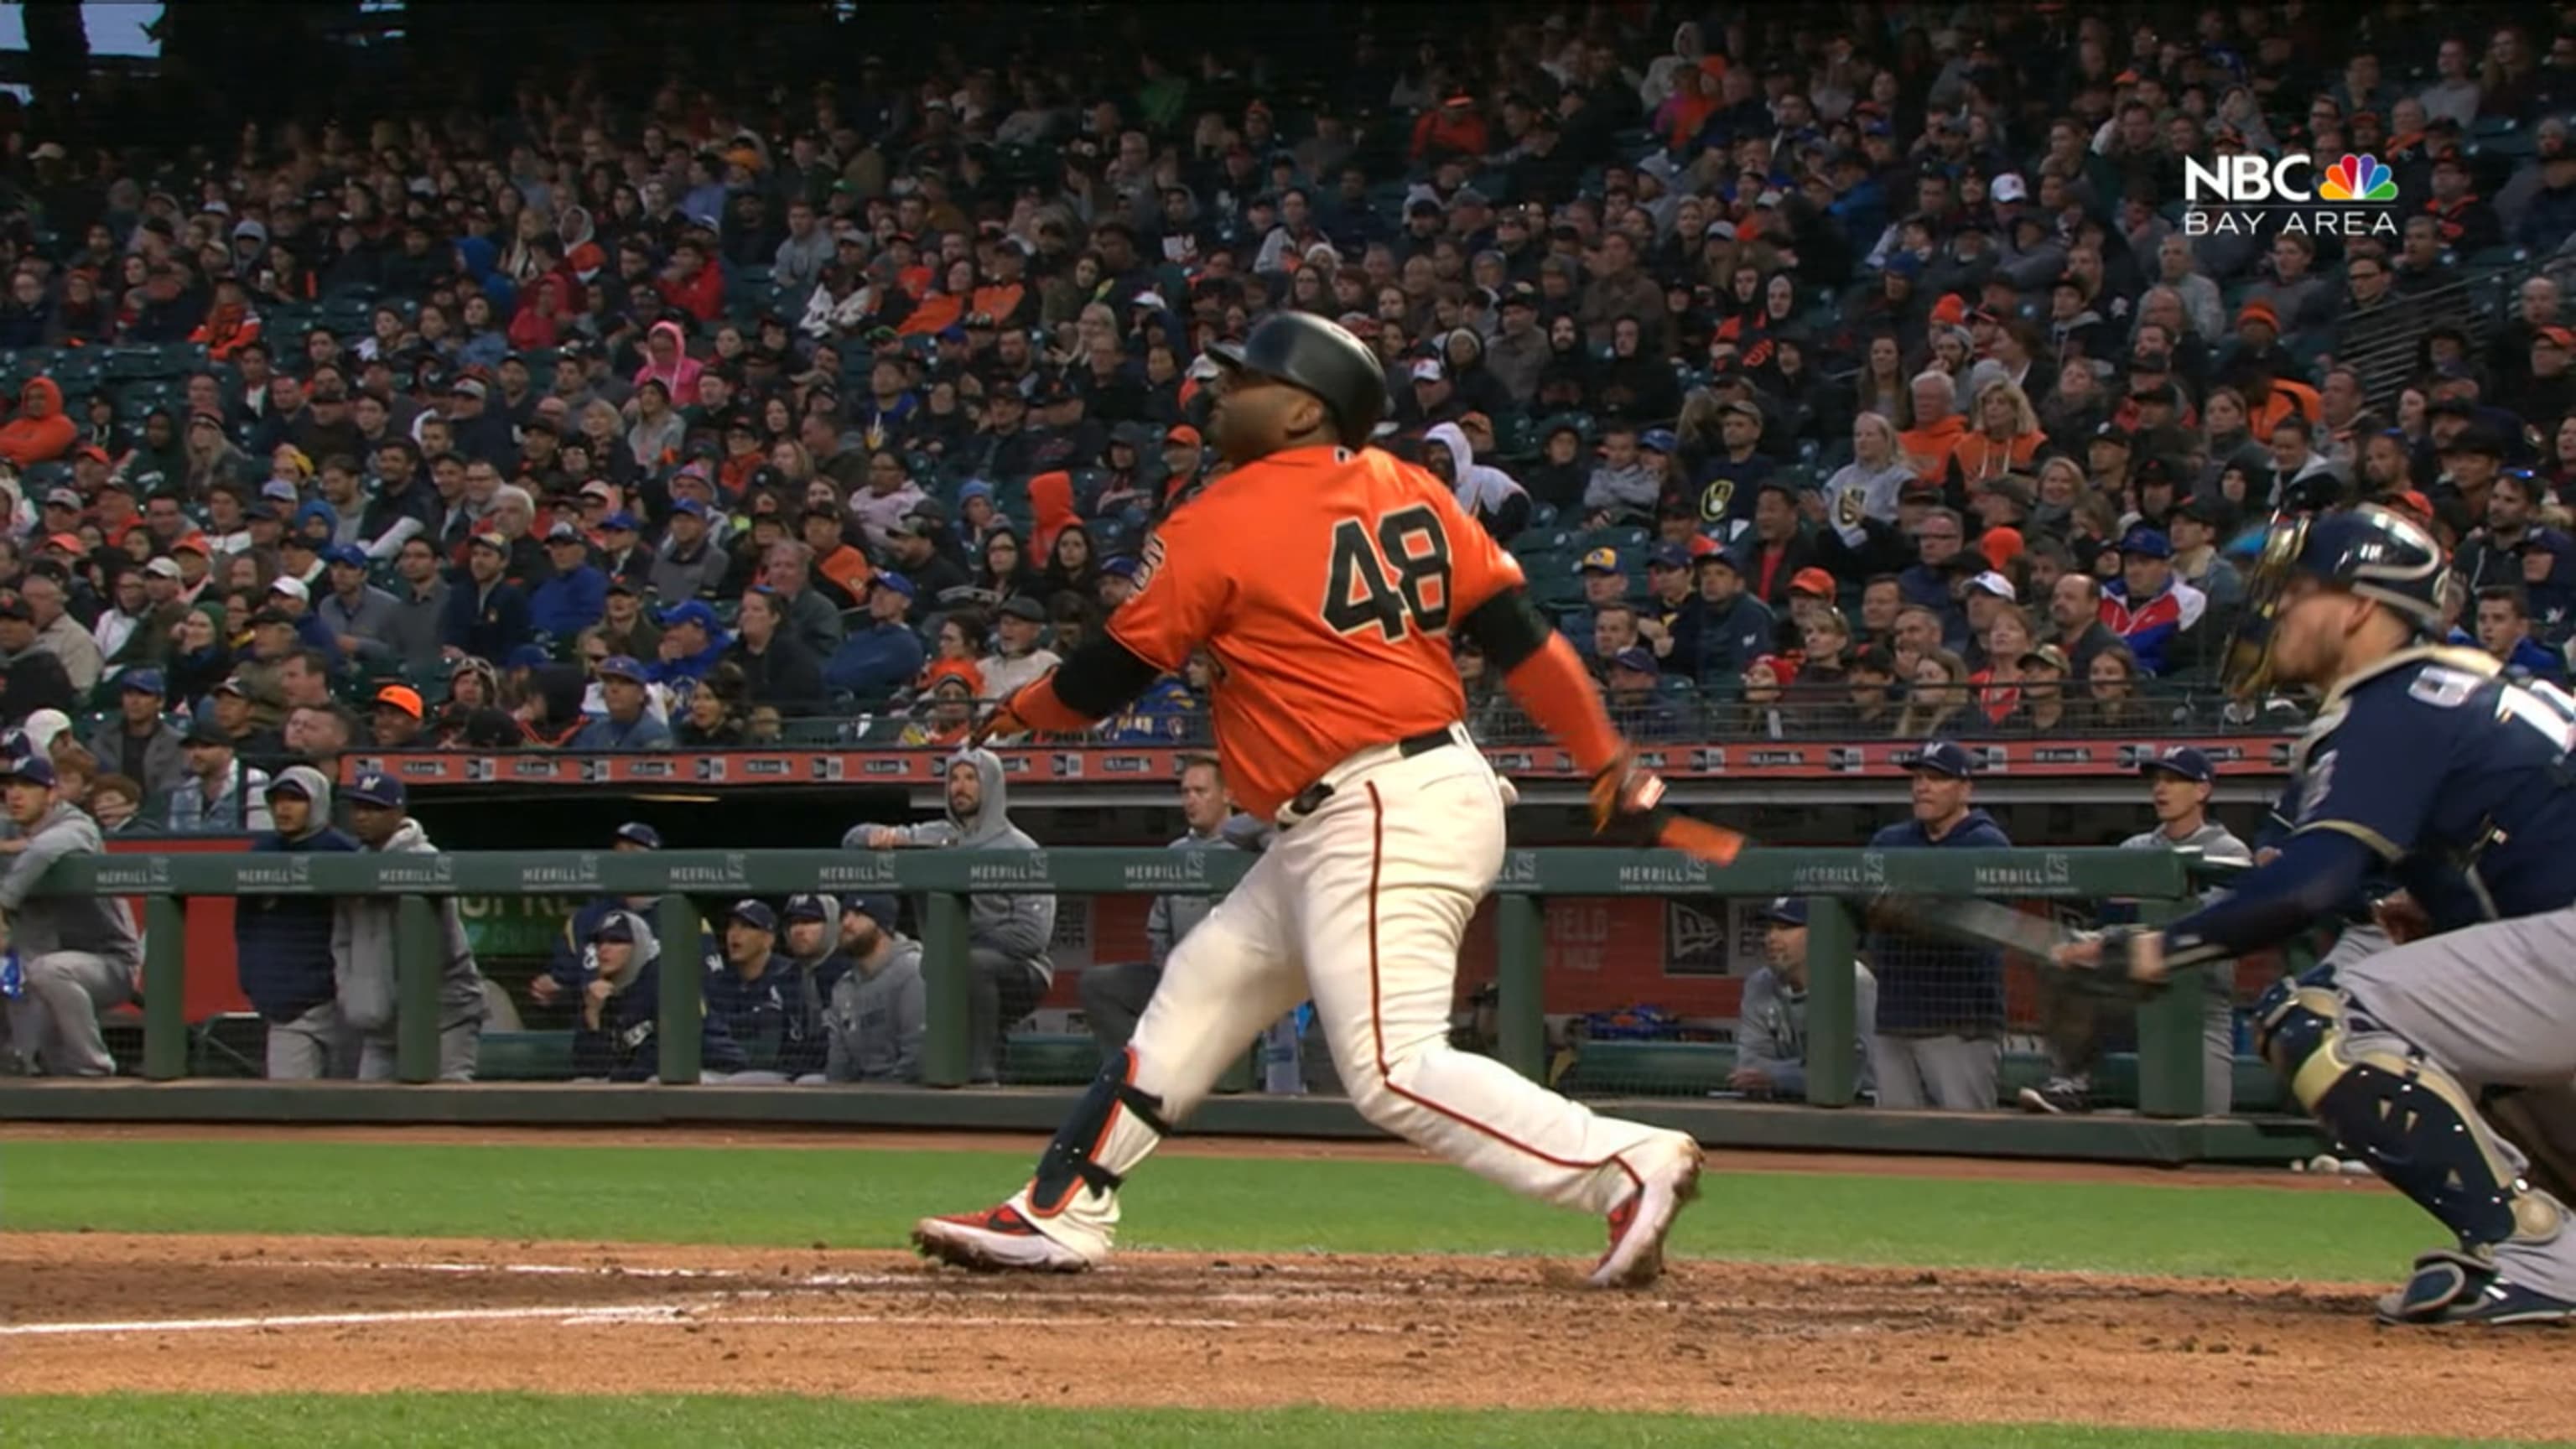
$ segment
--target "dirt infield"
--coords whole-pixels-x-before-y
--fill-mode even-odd
[[[2439,1404],[2441,1432],[2504,1438],[2560,1433],[2569,1335],[2391,1331],[2372,1327],[2359,1289],[2024,1273],[1837,1269],[1686,1262],[1651,1294],[1607,1296],[1570,1287],[1571,1263],[1494,1259],[1132,1255],[1087,1278],[979,1278],[886,1253],[309,1238],[0,1234],[0,1392],[506,1390],[607,1393],[700,1389],[1111,1406],[1575,1407],[2326,1432],[2424,1432],[2424,1406]]]

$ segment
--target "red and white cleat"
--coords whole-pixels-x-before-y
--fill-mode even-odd
[[[980,1213],[923,1218],[916,1223],[910,1238],[923,1257],[979,1272],[1081,1272],[1092,1266],[1082,1255],[1044,1235],[1008,1203]]]
[[[1644,1172],[1638,1189],[1611,1209],[1608,1215],[1610,1245],[1587,1281],[1598,1288],[1645,1288],[1662,1275],[1664,1242],[1681,1208],[1696,1198],[1703,1155],[1694,1143]]]

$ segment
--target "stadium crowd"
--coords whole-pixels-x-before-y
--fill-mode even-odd
[[[1135,590],[1153,520],[1217,478],[1203,432],[1208,345],[1283,307],[1335,317],[1383,355],[1396,412],[1384,444],[1420,461],[1516,553],[1639,737],[2024,735],[2238,723],[2193,711],[2242,585],[2226,546],[2267,512],[2375,498],[2428,519],[2456,550],[2461,634],[2540,676],[2563,675],[2576,572],[2562,491],[2576,478],[2576,337],[2551,264],[2576,233],[2576,29],[2481,23],[2474,8],[2148,7],[2130,29],[2078,6],[1997,7],[1976,26],[1862,6],[1737,11],[1645,29],[1634,7],[1517,11],[1418,44],[1361,28],[1328,72],[1273,75],[1247,54],[1058,53],[1010,31],[894,62],[854,51],[835,79],[797,88],[681,75],[626,90],[579,66],[488,114],[425,111],[274,128],[172,157],[17,134],[7,151],[0,368],[15,404],[0,422],[0,721],[81,742],[72,766],[171,823],[249,824],[249,775],[359,747],[639,749],[846,738],[944,746]],[[2398,191],[2375,231],[2193,234],[2184,162],[2351,150],[2383,160]],[[1200,660],[1103,728],[1112,740],[1195,739],[1212,669]],[[1480,730],[1520,728],[1471,653],[1459,660]],[[2409,349],[2389,374],[2360,355],[2390,336]]]

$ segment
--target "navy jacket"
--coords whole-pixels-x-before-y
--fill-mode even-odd
[[[779,1070],[789,1047],[789,1026],[798,987],[796,963],[782,954],[773,953],[759,978],[747,982],[718,956],[711,955],[706,965],[703,990],[706,1014],[703,1066],[708,1071]]]
[[[284,1023],[336,997],[332,948],[334,899],[324,894],[246,895],[237,902],[235,936],[238,979],[242,990],[264,1019]],[[289,843],[273,831],[257,835],[250,847],[251,853],[292,855],[357,851],[357,841],[337,829],[325,829]]]
[[[530,641],[532,626],[526,595],[517,586],[504,581],[494,583],[488,598],[480,597],[480,589],[472,579],[465,579],[451,588],[441,622],[441,643],[496,663],[518,645]]]
[[[1886,1032],[1991,1034],[2004,1025],[2004,997],[2000,954],[1992,950],[1941,943],[1886,933],[1872,933],[1869,957],[1879,979],[1877,1031]],[[1951,832],[1934,842],[1912,818],[1879,830],[1871,839],[1869,849],[2006,849],[2012,842],[1985,811],[1973,809]]]

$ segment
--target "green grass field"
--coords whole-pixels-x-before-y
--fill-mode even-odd
[[[1026,1179],[1026,1153],[653,1147],[423,1146],[334,1142],[0,1142],[0,1229],[562,1238],[573,1223],[593,1232],[613,1203],[619,1237],[639,1242],[898,1248],[916,1217],[989,1205]],[[2140,1187],[2106,1184],[1802,1174],[1713,1175],[1675,1237],[1676,1253],[1738,1259],[2380,1281],[2426,1245],[2429,1226],[2403,1201],[2383,1192],[2291,1192],[2259,1186]],[[1185,1250],[1588,1254],[1598,1249],[1598,1223],[1535,1204],[1436,1164],[1172,1156],[1151,1162],[1127,1200],[1122,1243]]]
[[[2464,1441],[2415,1438],[2327,1439],[2235,1433],[2146,1433],[2065,1425],[1867,1425],[1808,1419],[1554,1413],[1345,1413],[1322,1410],[1093,1412],[783,1398],[588,1399],[532,1396],[389,1395],[367,1399],[362,1415],[342,1400],[310,1396],[57,1398],[9,1400],[0,1440],[15,1449],[154,1444],[205,1446],[296,1444],[297,1449],[325,1449],[413,1442],[539,1449],[684,1445],[691,1449],[764,1449],[791,1444],[829,1444],[850,1449],[985,1449],[993,1445],[1044,1444],[1053,1449],[1314,1449],[1439,1449],[1439,1445],[1478,1449],[1643,1449],[1647,1446],[1757,1446],[1761,1449],[2278,1449],[2322,1445],[2422,1449]]]
[[[0,1141],[0,1230],[582,1237],[689,1243],[892,1249],[915,1216],[988,1203],[1023,1177],[1028,1159],[1015,1153],[561,1146],[419,1146],[328,1141]],[[1519,1446],[1730,1445],[1875,1449],[2156,1449],[2447,1442],[2171,1433],[2074,1426],[1915,1425],[1594,1414],[1101,1411],[782,1398],[589,1399],[534,1396],[20,1398],[0,1405],[0,1446],[439,1443],[539,1446],[748,1445],[968,1446],[1040,1441],[1059,1446]],[[2380,1192],[2289,1192],[2255,1185],[2170,1187],[1808,1174],[1715,1175],[1674,1242],[1681,1257],[2381,1281],[2428,1241],[2426,1227],[2402,1201]],[[1514,1199],[1440,1165],[1173,1157],[1154,1162],[1128,1200],[1127,1243],[1182,1250],[1590,1254],[1598,1224]]]

